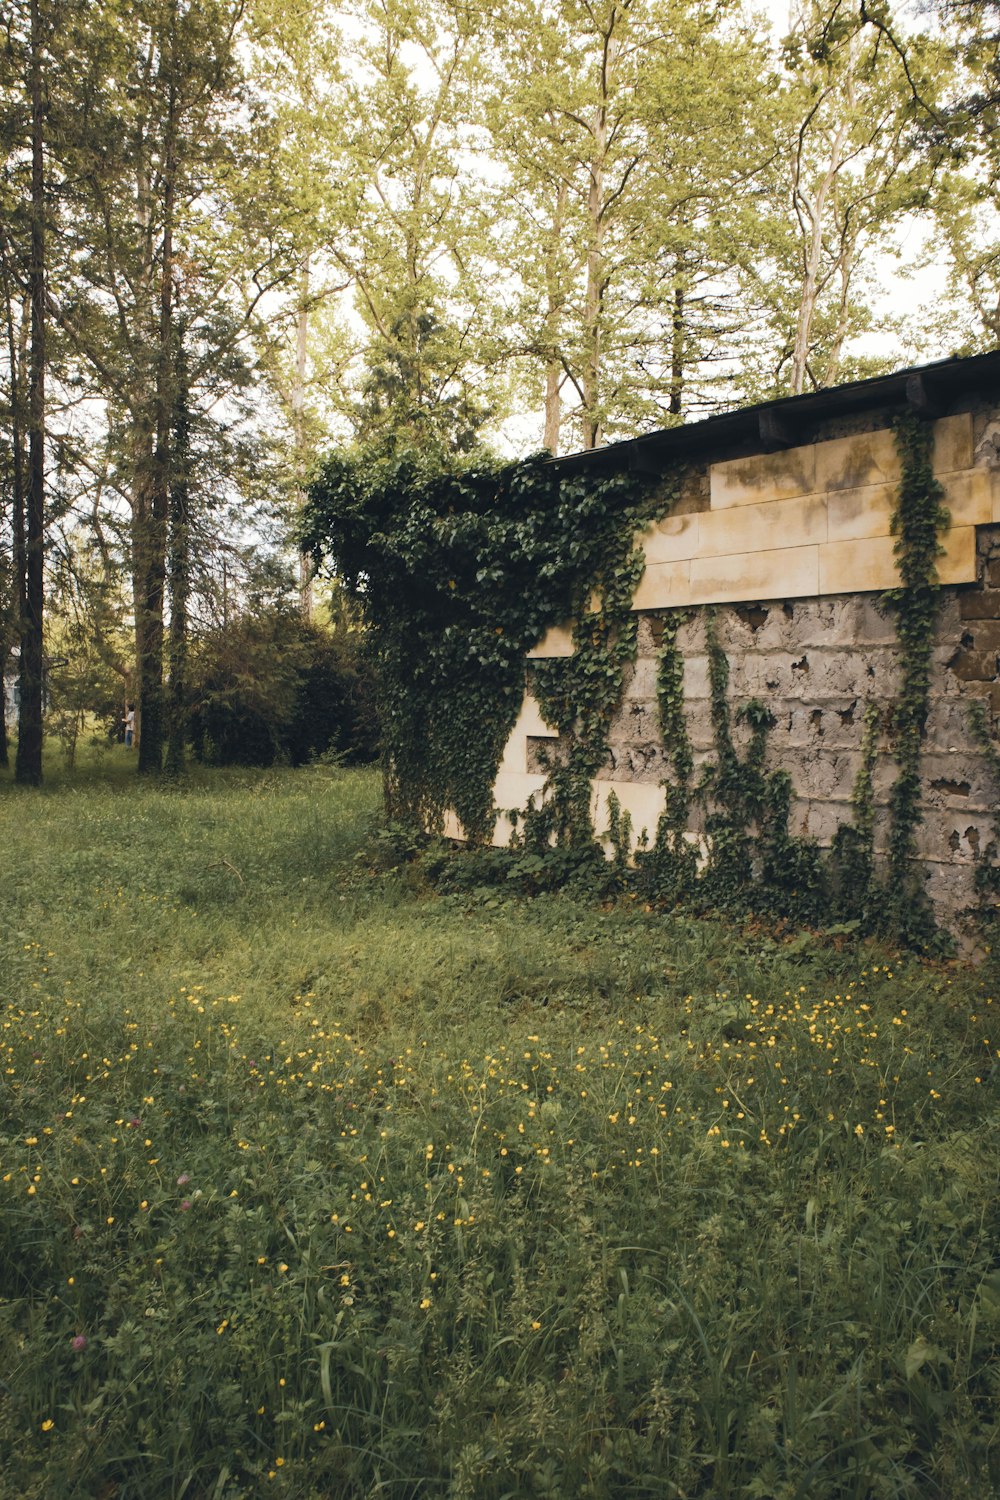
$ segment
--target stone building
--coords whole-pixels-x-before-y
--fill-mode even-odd
[[[565,470],[627,470],[648,475],[682,474],[680,499],[667,518],[641,535],[646,567],[631,604],[639,616],[637,661],[629,669],[604,768],[592,785],[595,828],[604,829],[609,792],[631,814],[634,833],[655,834],[668,768],[656,701],[657,653],[665,610],[690,610],[680,633],[687,723],[696,762],[713,756],[705,633],[708,607],[731,666],[728,691],[734,709],[751,698],[765,701],[777,720],[768,740],[768,762],[788,770],[794,786],[790,830],[828,846],[839,823],[849,822],[867,704],[889,709],[899,689],[900,652],[894,619],[879,600],[899,583],[891,526],[901,469],[891,425],[899,412],[913,409],[934,426],[934,470],[943,485],[950,517],[937,572],[943,587],[922,762],[923,820],[917,835],[932,901],[943,920],[951,922],[973,902],[973,862],[992,836],[999,787],[969,728],[969,699],[982,699],[995,736],[1000,701],[1000,353],[953,360],[740,410],[555,461]],[[543,752],[553,736],[531,695],[529,670],[526,696],[494,787],[497,844],[510,839],[509,809],[521,809],[544,789]],[[887,799],[897,769],[891,753],[891,714],[883,711],[874,781],[877,847],[884,846]],[[571,622],[549,632],[530,655],[540,658],[572,654]]]

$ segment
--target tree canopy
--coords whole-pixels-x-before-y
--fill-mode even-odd
[[[97,667],[139,711],[140,770],[181,767],[192,710],[187,653],[267,586],[314,609],[307,562],[294,586],[295,534],[310,474],[331,449],[382,463],[589,447],[754,399],[814,388],[885,367],[917,349],[926,357],[987,347],[1000,335],[998,12],[993,0],[946,0],[906,24],[881,1],[795,0],[784,36],[736,0],[516,0],[502,10],[461,0],[295,0],[66,0],[56,15],[37,0],[11,0],[0,51],[0,412],[0,667],[17,657],[22,683],[17,775],[40,776],[42,682],[55,633],[83,629]],[[891,292],[926,259],[932,245],[940,286],[927,305]]]

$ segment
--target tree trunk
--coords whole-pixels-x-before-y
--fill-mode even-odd
[[[843,164],[843,156],[848,134],[848,125],[842,123],[831,145],[829,161],[811,202],[801,182],[802,162],[800,157],[796,164],[794,199],[801,224],[804,215],[809,227],[803,254],[803,276],[792,361],[792,394],[801,394],[804,389],[810,351],[812,325],[821,288],[820,280],[824,243],[824,225],[827,203]]]
[[[608,103],[611,91],[611,76],[620,46],[609,30],[605,35],[599,82],[599,100],[594,109],[591,127],[592,147],[589,174],[587,210],[588,218],[588,245],[585,294],[582,384],[583,412],[583,448],[590,449],[598,446],[603,437],[600,410],[600,383],[602,356],[602,313],[606,287],[604,243],[606,230],[605,213],[605,186],[608,155]]]
[[[683,286],[678,279],[674,294],[674,300],[672,313],[671,360],[671,374],[669,410],[672,415],[681,415],[684,372],[684,353],[685,315]],[[681,268],[678,262],[677,272],[679,277]]]
[[[292,412],[296,475],[299,509],[303,509],[305,502],[306,443],[304,415],[306,369],[307,365],[310,270],[310,255],[307,251],[302,258],[300,281],[300,301],[297,319],[295,379],[292,390]],[[299,588],[300,610],[305,620],[311,620],[313,611],[312,560],[308,552],[301,552],[299,558]]]
[[[11,512],[12,566],[4,585],[4,596],[0,601],[3,636],[0,640],[0,684],[9,659],[12,640],[20,637],[25,612],[25,545],[26,467],[24,445],[24,417],[23,402],[25,353],[23,338],[30,319],[30,300],[22,310],[19,327],[15,320],[14,286],[10,244],[0,224],[0,266],[9,368],[11,465]],[[0,687],[0,766],[9,767],[9,735],[6,711],[6,692]]]
[[[162,185],[163,203],[163,234],[159,275],[160,279],[158,353],[155,400],[155,441],[148,499],[142,530],[142,566],[138,578],[137,646],[141,732],[139,736],[138,767],[139,774],[157,774],[162,768],[166,723],[163,683],[164,611],[168,515],[170,494],[172,431],[175,402],[175,369],[176,353],[173,322],[173,227],[176,185],[176,87],[172,80],[168,88]],[[173,68],[176,38],[172,33],[170,64]],[[172,18],[172,31],[176,26],[176,11]]]
[[[5,676],[9,650],[6,640],[0,640],[0,768],[9,768],[9,755],[6,704],[6,689]]]
[[[20,703],[15,775],[17,782],[38,786],[42,778],[44,492],[46,333],[44,117],[42,78],[42,42],[39,0],[32,0],[29,73],[32,167],[31,206],[31,250],[28,279],[31,313],[29,373],[29,433],[27,509],[24,543],[25,581],[20,646]]]
[[[583,418],[582,444],[584,449],[593,449],[601,440],[601,422],[599,410],[601,358],[601,316],[604,288],[603,223],[604,165],[606,115],[603,107],[597,107],[593,124],[594,154],[590,167],[590,182],[588,192],[589,243],[587,256],[584,319],[584,349],[582,378]]]
[[[179,775],[185,770],[187,727],[188,606],[190,591],[190,489],[189,396],[185,352],[181,343],[177,358],[177,394],[173,436],[173,461],[170,491],[169,577],[170,597],[168,725],[165,768],[170,774]]]
[[[556,457],[559,451],[561,422],[561,393],[563,370],[560,355],[560,322],[565,299],[565,293],[559,271],[559,259],[568,193],[566,182],[560,182],[557,191],[556,202],[546,263],[546,310],[544,339],[545,353],[545,379],[543,447]]]

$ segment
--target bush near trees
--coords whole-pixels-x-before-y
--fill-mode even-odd
[[[203,638],[192,660],[190,727],[195,759],[213,765],[269,766],[277,762],[298,765],[331,752],[354,764],[372,760],[378,751],[378,735],[370,666],[362,633],[339,624],[332,631],[307,621],[289,606],[278,605],[215,628]]]

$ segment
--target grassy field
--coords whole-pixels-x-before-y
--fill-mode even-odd
[[[95,774],[27,794],[0,780],[3,869],[0,958],[0,1495],[21,1500],[233,1500],[237,1497],[624,1497],[783,1500],[1000,1495],[996,971],[922,967],[882,951],[740,933],[715,922],[547,897],[528,903],[487,890],[435,895],[416,868],[374,869],[375,776],[336,768],[205,777],[183,789],[138,787],[117,753]]]

